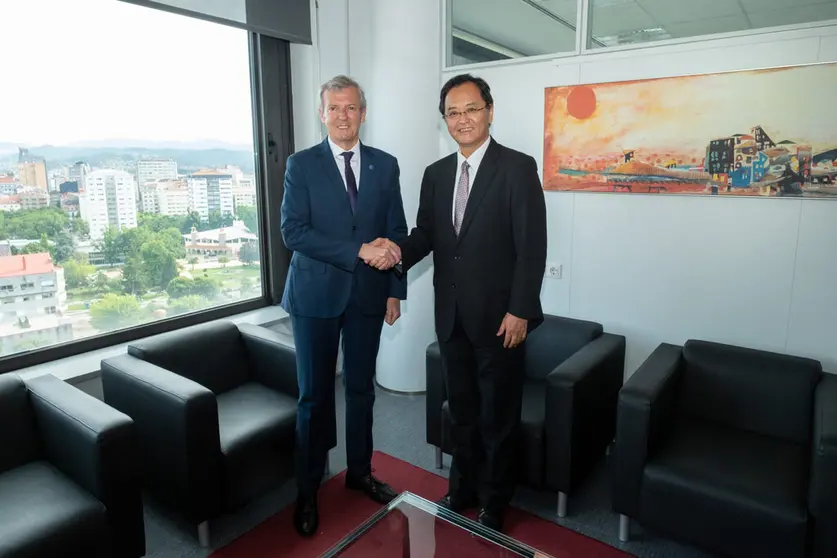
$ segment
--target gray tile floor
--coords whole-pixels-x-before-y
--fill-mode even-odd
[[[554,495],[537,493],[520,488],[516,495],[514,505],[642,558],[708,558],[708,554],[670,541],[659,535],[643,532],[640,526],[634,525],[631,542],[623,544],[618,541],[618,516],[610,510],[609,486],[603,462],[569,502],[567,518],[559,520],[555,513],[556,499]],[[436,473],[433,448],[425,444],[425,407],[424,396],[401,396],[378,390],[375,408],[374,437],[376,449]],[[197,558],[206,556],[210,553],[197,545],[196,531],[164,513],[151,501],[146,506],[146,527],[148,556],[152,558]],[[229,517],[223,517],[212,524],[212,547],[220,548],[293,502],[295,495],[295,488],[290,485],[269,494]],[[331,452],[331,472],[337,472],[345,468],[345,456],[343,418],[343,389],[339,380],[336,385],[338,406],[338,447]],[[447,474],[449,462],[447,456],[442,474]]]

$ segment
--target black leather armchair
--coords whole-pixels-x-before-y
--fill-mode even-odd
[[[128,354],[101,361],[104,401],[134,418],[138,431],[145,486],[157,500],[198,526],[198,537],[202,547],[209,544],[209,520],[236,509],[289,479],[293,472],[296,412],[298,395],[293,338],[255,325],[218,322],[175,331],[129,345]]]
[[[518,462],[520,483],[538,490],[546,489],[558,492],[558,516],[565,516],[568,496],[602,456],[614,437],[617,396],[623,382],[625,353],[625,337],[604,332],[600,323],[547,315],[544,322],[528,336],[525,347],[525,367],[526,380],[521,418],[520,458]],[[442,453],[451,454],[450,426],[444,377],[444,365],[437,342],[428,347],[426,354],[427,395],[426,400],[426,442],[436,447],[436,467],[442,468]]]
[[[60,558],[68,556],[137,558],[145,555],[145,538],[141,492],[135,449],[135,428],[130,418],[54,376],[48,375],[23,382],[17,374],[0,375],[0,557]]]
[[[793,558],[812,555],[811,548],[819,548],[819,557],[834,556],[837,503],[837,378],[823,374],[821,364],[816,360],[690,339],[684,346],[661,344],[625,384],[620,393],[615,445],[612,454],[613,504],[620,517],[620,539],[628,540],[631,517],[661,532],[725,556]]]

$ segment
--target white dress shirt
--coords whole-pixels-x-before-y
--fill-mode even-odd
[[[452,220],[455,220],[456,206],[456,195],[460,177],[462,173],[462,163],[467,160],[469,167],[468,171],[469,175],[468,192],[469,196],[473,187],[479,166],[486,152],[490,142],[492,141],[490,135],[467,159],[459,150],[457,153],[457,168],[455,178],[453,194]]]
[[[344,187],[347,188],[345,168],[345,159],[341,154],[347,151],[342,148],[333,142],[329,136],[328,142],[333,154],[343,181]],[[350,161],[350,166],[355,176],[356,184],[359,192],[361,166],[360,163],[360,156],[359,141],[349,150],[354,153]]]

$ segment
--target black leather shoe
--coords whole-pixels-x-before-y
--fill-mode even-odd
[[[491,511],[485,508],[481,508],[477,515],[477,520],[481,525],[499,532],[502,530],[503,516],[502,512]]]
[[[451,494],[447,494],[437,502],[437,505],[457,513],[464,511],[470,508],[475,508],[478,504],[478,499],[474,497],[474,498],[463,497]]]
[[[300,496],[297,500],[293,518],[294,526],[298,533],[305,537],[310,537],[316,533],[319,521],[318,509],[316,496],[310,497],[304,497]]]
[[[388,504],[397,496],[396,492],[387,484],[377,479],[371,474],[361,477],[346,476],[346,488],[363,492],[371,499],[380,504]]]

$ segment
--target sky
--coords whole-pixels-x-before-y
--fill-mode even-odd
[[[794,68],[786,71],[738,72],[683,78],[595,85],[596,109],[589,118],[579,119],[566,114],[566,97],[571,88],[555,88],[547,90],[546,133],[552,133],[552,153],[565,152],[598,154],[626,149],[663,149],[703,154],[709,140],[739,133],[748,134],[759,124],[776,143],[785,140],[813,144],[814,151],[837,146],[837,113],[832,109],[837,79],[837,65],[829,64]]]
[[[76,143],[117,139],[187,142],[210,140],[252,146],[252,131],[248,42],[247,31],[112,0],[1,0],[0,5],[0,53],[0,143],[71,145]]]

